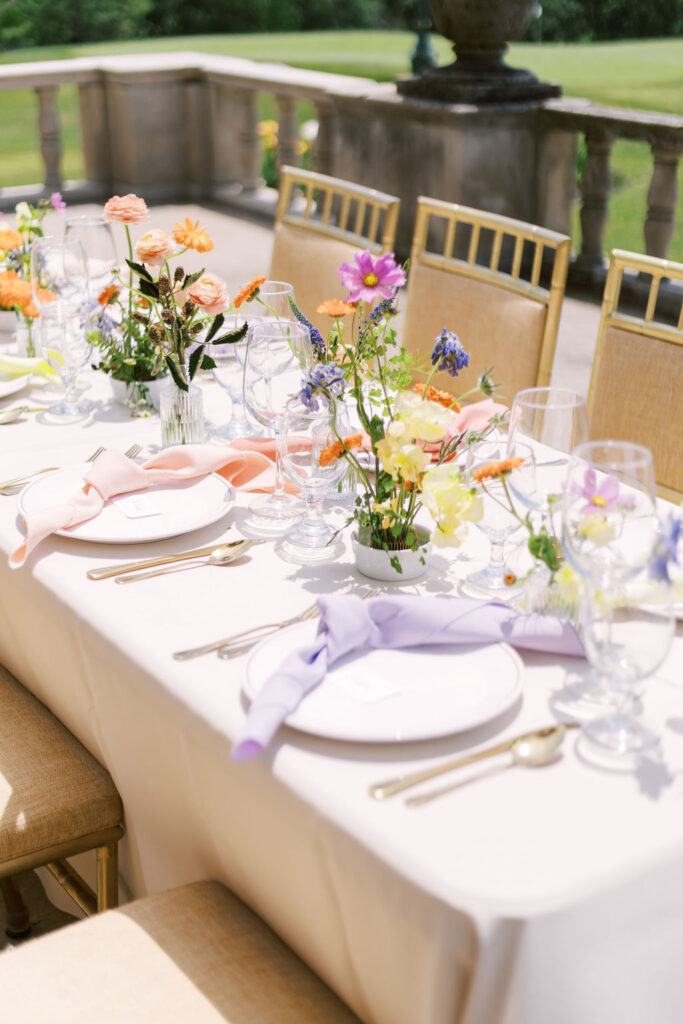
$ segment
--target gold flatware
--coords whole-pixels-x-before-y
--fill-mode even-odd
[[[542,764],[548,760],[560,745],[567,730],[578,727],[578,723],[564,722],[520,735],[494,746],[459,759],[449,761],[435,767],[375,784],[369,788],[369,793],[374,799],[381,800],[401,792],[418,784],[454,770],[496,755],[512,751],[515,763]],[[423,799],[415,798],[410,803],[423,802],[456,787],[448,787],[425,795]],[[533,762],[534,755],[541,759]]]
[[[118,575],[114,581],[119,584],[127,584],[174,572],[211,565],[218,566],[224,566],[230,564],[251,547],[264,542],[250,539],[242,539],[213,549],[208,558],[191,565],[177,566],[173,565],[151,571],[128,575]]]
[[[216,545],[215,544],[197,549],[179,554],[147,559],[114,567],[107,567],[90,570],[86,574],[87,578],[93,580],[105,579],[135,571],[210,555]]]
[[[276,623],[270,623],[260,626],[251,628],[229,637],[187,650],[175,652],[173,656],[176,660],[190,660],[215,651],[219,651],[219,656],[226,658],[235,657],[245,652],[261,639],[291,625],[317,617],[320,613],[316,601],[297,615]],[[361,596],[363,600],[377,595],[379,590],[368,590]],[[234,643],[239,646],[233,648]],[[229,649],[223,653],[224,648]]]
[[[59,470],[62,467],[48,467],[4,483],[0,487],[0,495],[5,496],[11,496],[18,493],[35,477],[42,474]],[[132,459],[143,449],[139,444],[134,444],[123,454]],[[100,446],[84,461],[87,463],[93,463],[105,450],[104,446]]]
[[[26,413],[43,411],[48,407],[38,407],[20,406],[10,409],[0,411],[0,425],[6,425],[14,422]]]

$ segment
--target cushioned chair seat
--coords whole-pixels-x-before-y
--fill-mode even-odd
[[[8,861],[120,825],[122,817],[121,799],[109,774],[37,699],[22,687],[8,671],[0,665],[0,868]]]
[[[243,1024],[358,1024],[358,1019],[255,914],[217,882],[202,882],[141,900],[68,927],[0,957],[0,986],[3,1019],[66,1024],[203,1024],[225,1021]]]

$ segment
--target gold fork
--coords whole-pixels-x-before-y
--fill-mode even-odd
[[[27,484],[31,480],[35,477],[42,474],[58,470],[61,467],[48,467],[20,477],[15,478],[0,485],[0,495],[7,496],[11,496],[20,492]],[[138,444],[133,444],[124,454],[129,458],[135,458],[143,448]],[[100,446],[84,461],[87,463],[93,463],[105,450],[105,446]]]
[[[243,631],[230,637],[194,648],[174,653],[173,657],[177,660],[189,660],[217,650],[220,657],[225,658],[237,657],[266,636],[273,634],[288,626],[317,617],[320,613],[316,601],[297,615],[276,623],[270,623]],[[364,600],[378,595],[379,590],[369,590],[361,595]]]

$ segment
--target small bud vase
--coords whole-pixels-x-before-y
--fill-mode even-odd
[[[34,336],[37,332],[37,321],[36,321],[17,312],[16,316],[15,335],[16,355],[24,357],[35,357],[37,354]]]
[[[205,430],[203,404],[203,395],[200,387],[194,384],[189,384],[189,390],[185,391],[172,382],[160,393],[161,440],[162,448],[178,445],[201,443],[205,437]]]

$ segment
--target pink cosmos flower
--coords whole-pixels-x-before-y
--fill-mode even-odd
[[[617,477],[613,475],[606,476],[598,487],[595,470],[590,467],[586,472],[582,488],[577,484],[573,484],[573,491],[576,496],[584,498],[586,503],[581,510],[582,515],[598,511],[606,513],[613,511],[617,508],[619,501],[619,482]]]
[[[344,263],[338,270],[343,287],[349,290],[348,302],[361,301],[374,304],[383,299],[391,299],[395,295],[397,288],[405,283],[406,277],[402,268],[396,264],[394,254],[388,253],[375,257],[368,250],[354,255],[355,265]]]
[[[51,195],[50,200],[52,207],[55,211],[63,214],[66,208],[66,204],[62,197],[61,192],[53,192]]]

